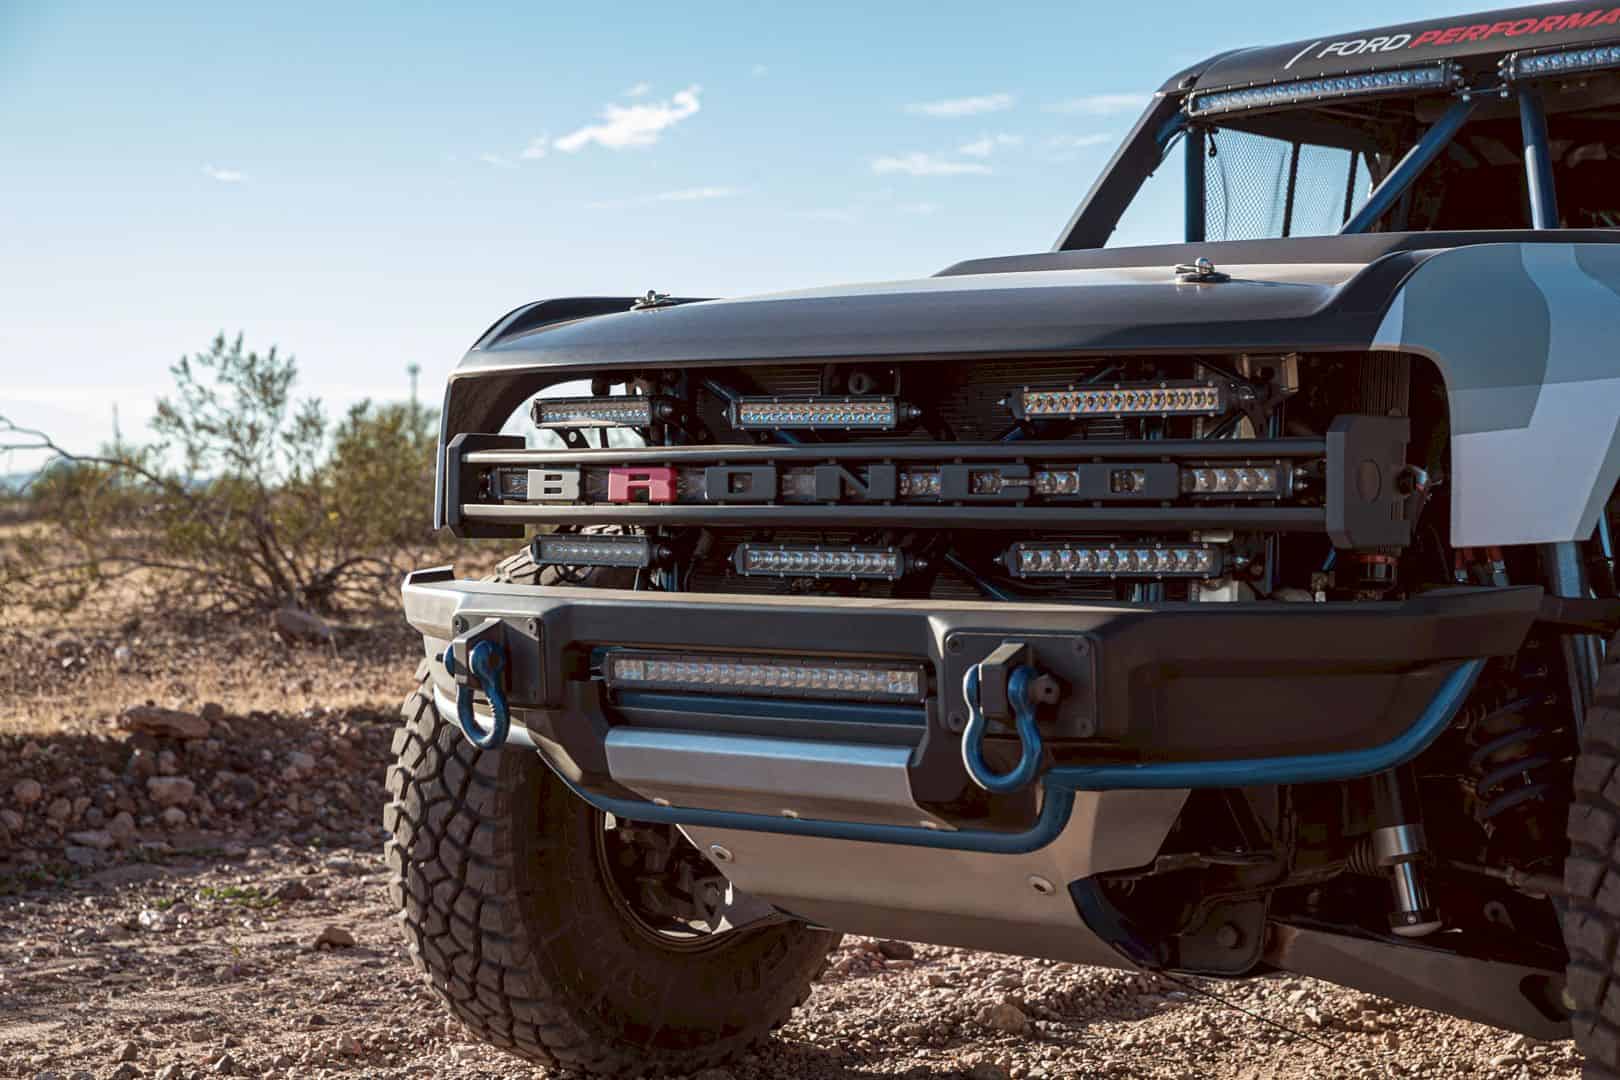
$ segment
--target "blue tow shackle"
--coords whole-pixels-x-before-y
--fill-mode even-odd
[[[468,652],[468,668],[490,702],[493,723],[486,732],[476,718],[474,707],[474,688],[470,681],[458,680],[457,712],[460,726],[467,739],[480,749],[491,750],[500,748],[507,740],[510,729],[510,717],[508,703],[502,684],[501,675],[505,662],[503,650],[493,641],[485,640],[474,643]],[[445,652],[445,666],[452,678],[457,675],[454,653],[452,649]]]
[[[973,664],[964,677],[963,689],[968,715],[962,739],[963,764],[971,780],[979,787],[993,794],[1008,794],[1024,789],[1035,779],[1043,758],[1043,745],[1036,721],[1036,708],[1031,696],[1031,687],[1039,674],[1033,666],[1022,665],[1014,669],[1007,681],[1007,698],[1013,712],[1016,732],[1021,742],[1021,757],[1012,770],[1003,774],[993,771],[983,757],[983,742],[988,724],[979,698],[980,664]]]

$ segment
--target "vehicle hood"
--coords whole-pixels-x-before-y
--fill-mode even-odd
[[[1450,246],[1448,234],[1416,234],[1429,244],[1397,234],[1051,253],[963,263],[933,277],[626,310],[627,301],[596,301],[618,310],[581,319],[565,313],[552,322],[519,312],[493,329],[467,356],[456,376],[476,376],[517,369],[551,369],[559,375],[661,364],[729,364],[862,356],[906,357],[1185,350],[1238,351],[1366,349],[1401,280],[1434,250]],[[1179,281],[1174,268],[1202,254],[1228,279],[1207,285]],[[1467,235],[1476,243],[1498,235],[1521,243],[1541,237],[1570,242],[1571,232]]]

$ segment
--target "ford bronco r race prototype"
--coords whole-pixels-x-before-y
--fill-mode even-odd
[[[1171,78],[1156,95],[1049,253],[971,260],[924,279],[733,300],[586,297],[540,301],[508,314],[479,339],[450,379],[443,409],[435,519],[459,537],[530,539],[486,581],[425,569],[405,581],[404,606],[426,649],[389,775],[392,889],[415,959],[456,1015],[483,1038],[530,1059],[597,1073],[689,1072],[725,1059],[785,1020],[844,931],[1087,963],[1235,978],[1286,969],[1542,1038],[1575,1037],[1593,1076],[1620,1076],[1620,645],[1612,528],[1620,452],[1620,7],[1556,4],[1222,54]],[[1120,220],[1184,206],[1184,244],[1107,248]]]

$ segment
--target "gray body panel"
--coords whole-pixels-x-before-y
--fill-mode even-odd
[[[1620,248],[1597,244],[1490,244],[1437,253],[1417,267],[1394,297],[1372,347],[1423,354],[1438,366],[1449,394],[1452,430],[1452,542],[1467,547],[1568,541],[1588,538],[1620,473],[1616,426],[1620,418],[1620,363],[1615,340],[1620,327]]]

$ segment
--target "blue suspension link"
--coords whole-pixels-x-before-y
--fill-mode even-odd
[[[1021,756],[1015,767],[1005,774],[994,772],[983,757],[983,744],[987,723],[979,698],[980,665],[976,664],[969,668],[964,679],[963,689],[968,715],[962,741],[962,756],[965,769],[975,784],[992,794],[1006,794],[1019,791],[1035,780],[1043,755],[1043,745],[1036,723],[1036,709],[1031,697],[1031,686],[1038,674],[1033,667],[1025,665],[1017,667],[1007,679],[1007,697],[1014,714],[1015,729],[1021,743]]]
[[[457,710],[460,727],[468,740],[481,749],[489,750],[498,749],[507,741],[510,729],[509,708],[500,677],[504,664],[504,654],[496,643],[488,640],[475,643],[468,653],[468,667],[489,700],[492,716],[491,726],[486,732],[476,718],[474,707],[474,688],[469,681],[458,686]],[[454,677],[456,664],[453,651],[445,651],[446,670]]]

